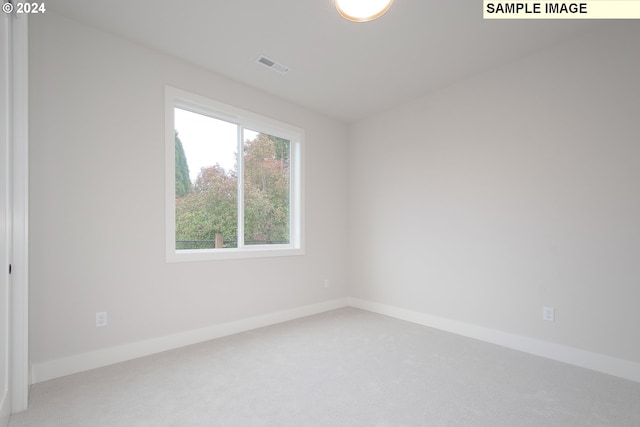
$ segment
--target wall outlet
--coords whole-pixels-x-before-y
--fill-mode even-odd
[[[96,327],[102,327],[107,325],[107,313],[105,312],[97,312],[96,315]]]
[[[324,279],[324,288],[330,288],[331,284],[329,279]]]
[[[543,307],[542,318],[545,321],[555,322],[555,309],[552,307]]]

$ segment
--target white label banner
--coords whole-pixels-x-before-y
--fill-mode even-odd
[[[640,0],[594,0],[572,1],[534,1],[530,0],[517,2],[483,0],[483,19],[490,19],[640,19]]]

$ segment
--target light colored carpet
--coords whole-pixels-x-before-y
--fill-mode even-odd
[[[216,340],[34,385],[32,389],[30,410],[11,417],[10,427],[35,426],[409,426],[640,426],[640,384],[518,352],[357,309],[346,308]]]

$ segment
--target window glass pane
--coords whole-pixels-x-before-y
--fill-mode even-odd
[[[237,187],[238,183],[237,164],[237,151],[238,125],[178,108],[174,109],[175,132],[176,230],[176,250],[221,248],[222,247],[237,247]]]
[[[274,136],[245,129],[244,134],[243,154],[244,158],[244,233],[245,245],[286,244],[290,243],[290,141]]]

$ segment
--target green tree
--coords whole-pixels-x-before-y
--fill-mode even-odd
[[[289,242],[289,184],[290,180],[289,165],[289,141],[265,134],[259,134],[254,140],[245,142],[244,147],[245,188],[245,240],[260,242],[270,241]]]
[[[289,242],[289,198],[290,176],[289,165],[290,141],[264,134],[259,134],[255,139],[245,141],[242,154],[244,161],[244,238],[246,243]],[[228,246],[232,247],[231,241],[237,241],[237,228],[238,220],[237,197],[238,178],[236,169],[227,171],[218,164],[202,169],[195,182],[190,187],[190,192],[182,195],[176,191],[176,241],[188,241],[176,247],[180,249],[195,249],[211,247],[217,233],[221,233]]]
[[[183,249],[211,247],[217,233],[221,233],[225,241],[237,241],[237,178],[234,170],[228,173],[217,164],[207,168],[202,168],[193,187],[193,192],[183,197],[176,199],[176,241],[208,241],[204,244],[187,244]]]
[[[187,162],[182,143],[176,130],[175,135],[175,191],[176,197],[181,197],[191,193],[191,183],[189,175],[189,171]]]
[[[274,142],[274,147],[276,159],[285,161],[288,166],[290,154],[290,141],[283,138],[277,137],[276,136],[268,135],[269,139]]]

